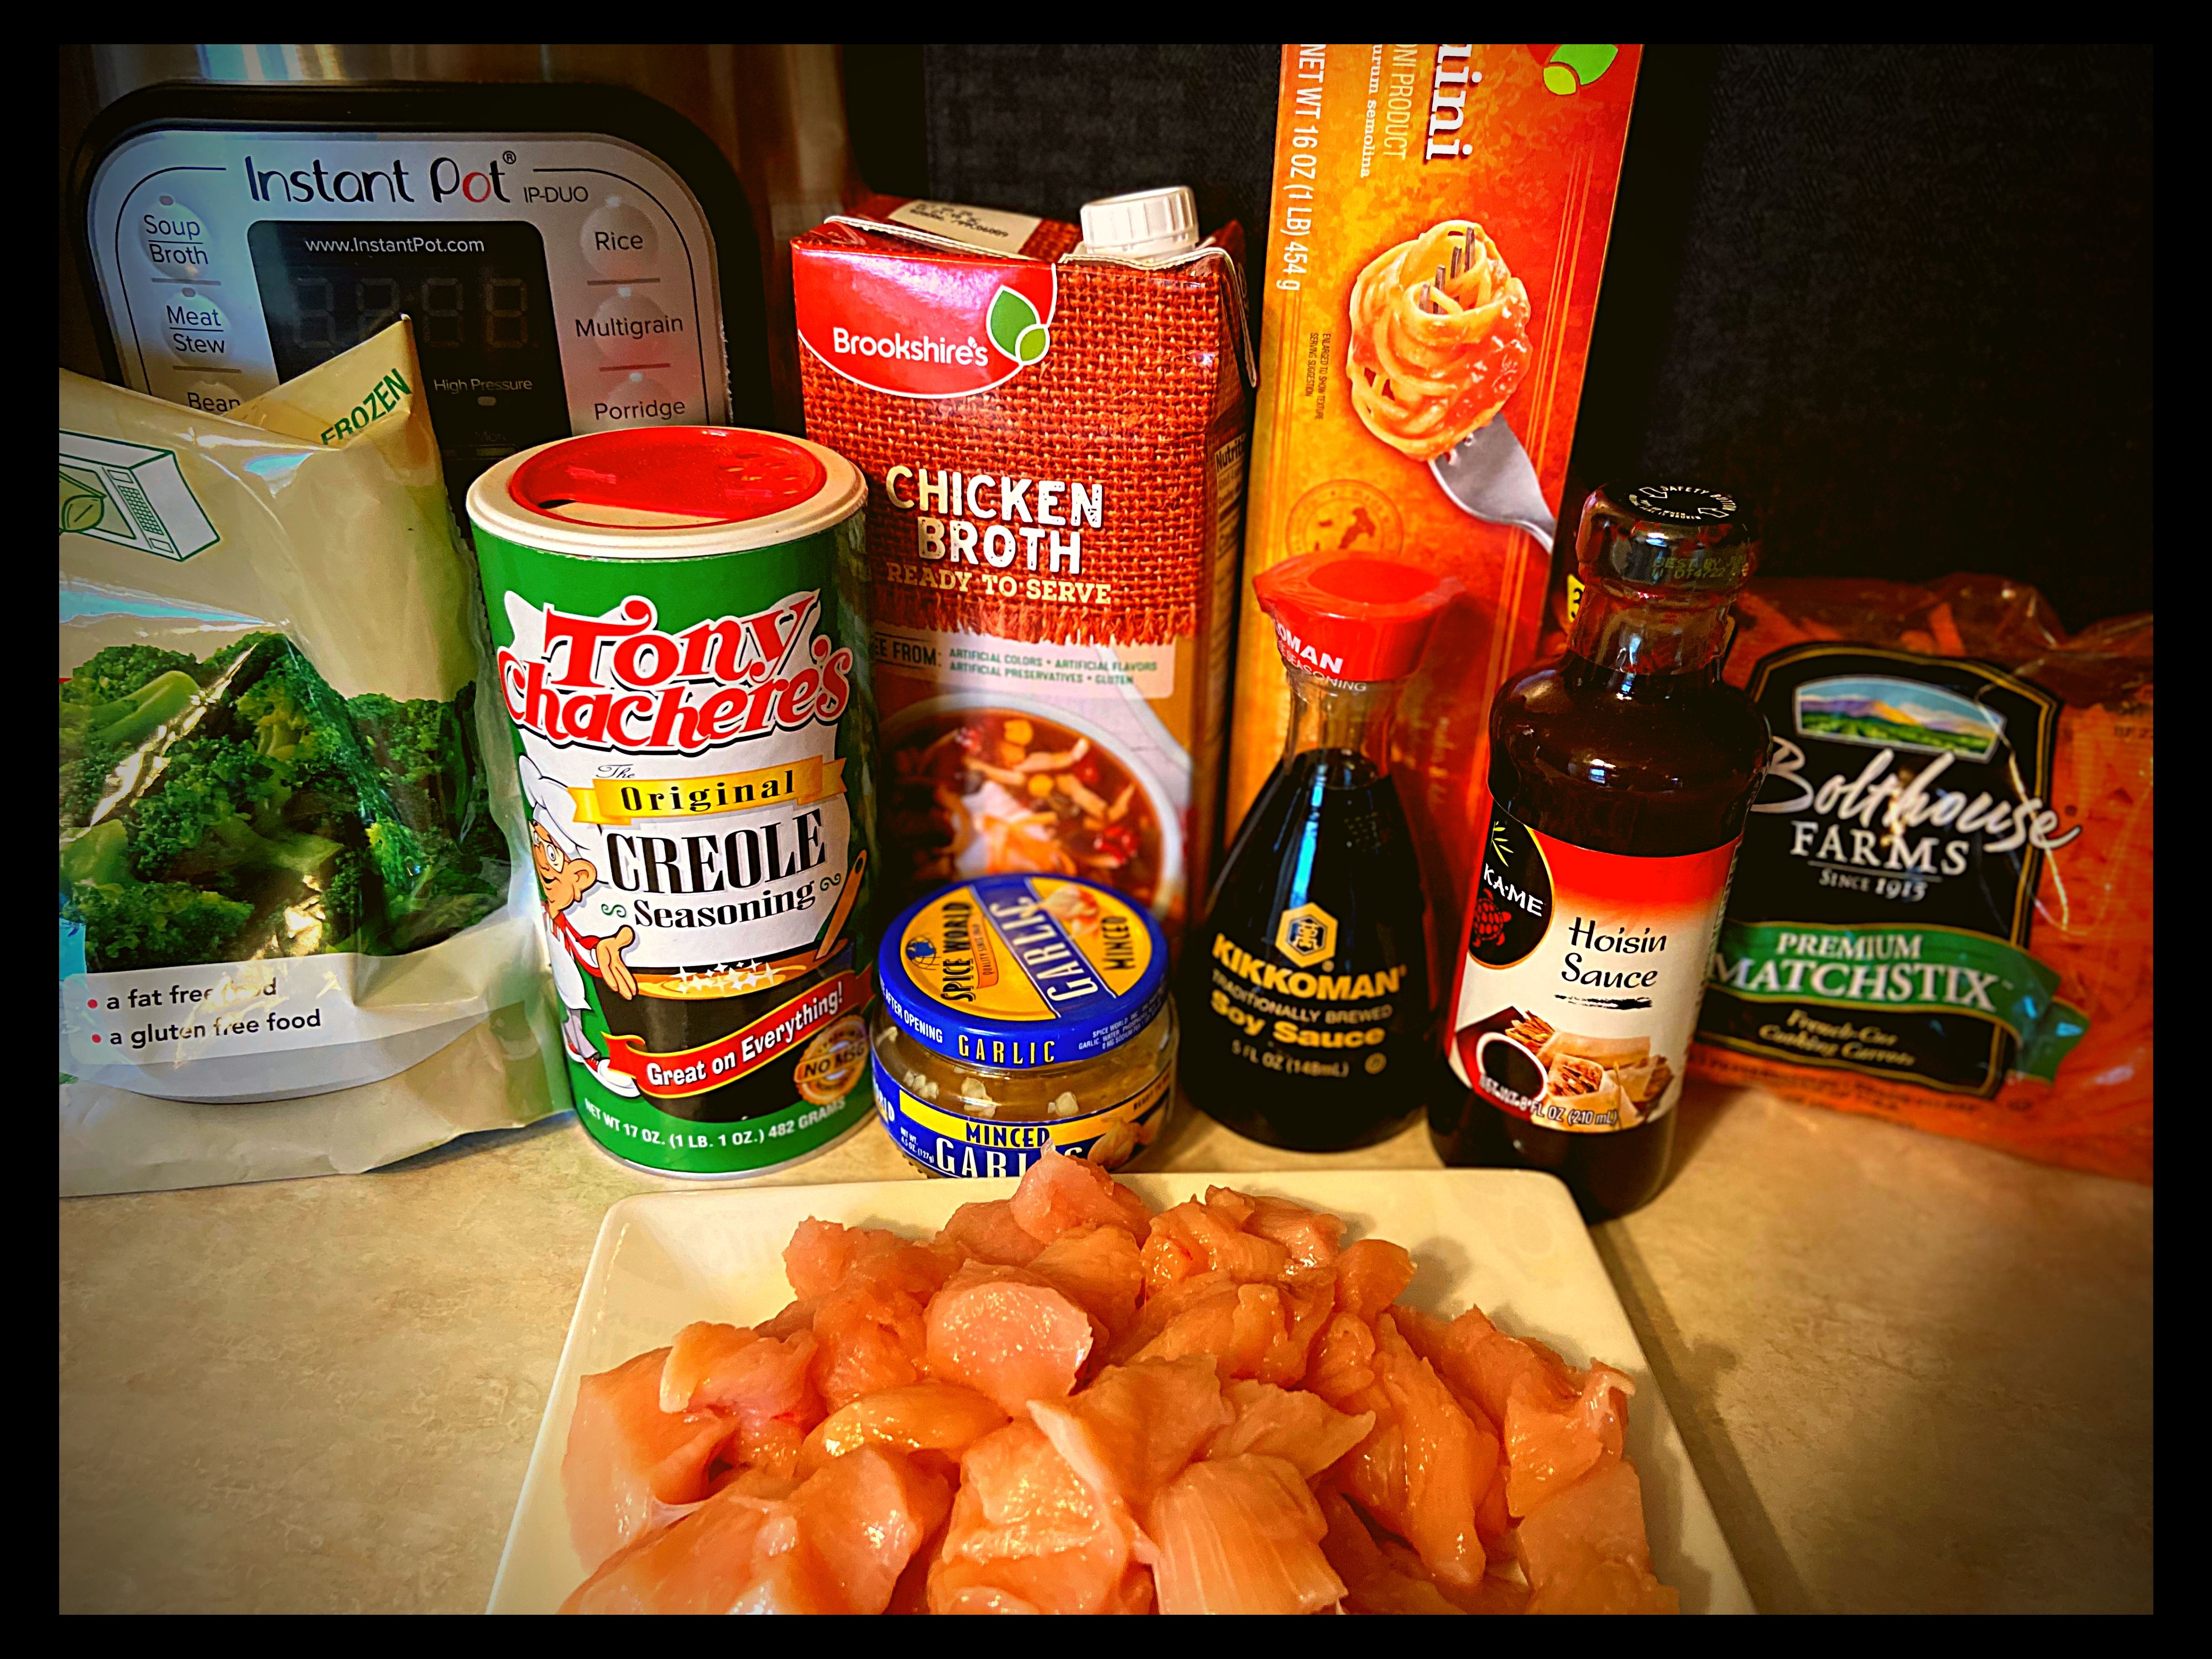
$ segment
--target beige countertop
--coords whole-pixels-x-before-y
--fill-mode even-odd
[[[1652,1206],[1595,1234],[1754,1596],[1767,1611],[2148,1610],[2151,1605],[2151,1192],[2026,1164],[1981,1149],[1741,1092],[1704,1091],[1686,1101],[1679,1176]],[[475,1137],[376,1174],[60,1203],[60,1605],[64,1611],[473,1611],[483,1607],[601,1213],[617,1198],[665,1185],[605,1158],[567,1117],[513,1134]],[[1282,1155],[1188,1115],[1147,1167],[1251,1170],[1315,1164],[1434,1168],[1424,1129],[1340,1160]],[[895,1177],[905,1167],[871,1124],[833,1149],[772,1179],[796,1182]]]

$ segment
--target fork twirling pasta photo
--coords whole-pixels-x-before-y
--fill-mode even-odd
[[[1531,305],[1525,288],[1480,223],[1454,218],[1384,251],[1364,267],[1352,289],[1349,369],[1353,408],[1370,434],[1419,463],[1441,456],[1498,414],[1518,385],[1531,358]]]

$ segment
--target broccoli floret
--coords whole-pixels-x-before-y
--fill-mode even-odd
[[[153,880],[208,877],[234,870],[278,869],[308,877],[327,865],[340,844],[323,836],[284,828],[281,813],[292,792],[281,768],[238,742],[216,738],[181,741],[168,753],[159,782],[128,814],[133,867],[143,879]]]
[[[288,646],[252,684],[237,696],[234,708],[258,754],[281,765],[295,789],[311,799],[292,815],[296,822],[353,817],[369,822],[394,816],[391,787],[379,772],[348,715],[345,704],[301,654]]]
[[[86,823],[103,796],[109,776],[126,757],[190,709],[201,688],[189,673],[174,669],[160,672],[133,690],[96,703],[70,697],[73,690],[89,682],[82,677],[62,686],[59,711],[60,805],[64,823]],[[145,653],[137,665],[149,667],[152,656],[173,657],[178,653],[153,652],[150,647],[123,647]]]
[[[204,685],[214,686],[224,680],[244,658],[258,652],[273,658],[295,650],[289,639],[282,634],[264,631],[246,634],[215,653],[198,665],[197,675]],[[251,672],[244,677],[251,680]]]
[[[344,717],[344,705],[305,658],[294,648],[281,652],[259,677],[234,699],[239,719],[252,727],[255,748],[266,757],[301,764],[358,753],[361,743]]]
[[[113,884],[133,880],[130,865],[127,831],[121,819],[112,819],[75,836],[63,844],[59,864],[61,891],[67,893],[80,881]]]
[[[155,787],[131,808],[131,861],[147,881],[204,873],[254,861],[252,845],[258,825],[281,832],[279,811],[292,791],[275,767],[245,745],[219,736],[185,739],[169,752]]]
[[[86,928],[85,949],[88,969],[100,971],[219,962],[229,959],[226,946],[252,915],[252,905],[182,883],[108,884],[86,881],[74,888],[70,908]]]
[[[336,859],[323,892],[325,948],[335,951],[363,950],[371,948],[368,935],[369,918],[369,885],[364,854],[350,848],[341,852]]]
[[[373,692],[350,699],[346,705],[368,744],[374,761],[390,782],[394,805],[404,822],[415,829],[434,828],[453,833],[459,827],[474,781],[457,704],[424,699],[403,702]]]
[[[196,659],[186,653],[145,645],[107,647],[87,659],[60,688],[60,699],[65,708],[70,704],[90,708],[111,702],[137,691],[158,677],[174,671],[194,676],[199,666]]]
[[[106,793],[107,783],[117,767],[167,725],[189,709],[199,690],[188,675],[167,672],[126,696],[97,706],[64,703],[60,729],[60,806],[65,823],[87,823]]]
[[[65,746],[59,775],[59,812],[65,825],[81,825],[87,823],[104,796],[108,778],[127,752],[111,744],[81,742],[73,758]]]
[[[188,709],[201,690],[198,682],[188,673],[174,670],[158,676],[135,691],[91,709],[85,733],[87,744],[103,744],[126,750],[136,746]]]
[[[395,953],[417,949],[463,929],[499,908],[504,898],[505,866],[498,866],[495,878],[485,861],[471,854],[444,833],[434,829],[415,832],[394,824],[379,823],[370,829],[370,846],[384,884],[387,945]]]
[[[368,848],[379,878],[388,890],[404,891],[411,888],[420,877],[428,861],[421,840],[416,832],[394,819],[372,823],[368,830]]]

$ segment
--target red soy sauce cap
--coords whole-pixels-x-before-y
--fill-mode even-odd
[[[1271,567],[1254,578],[1255,597],[1273,623],[1285,661],[1330,679],[1359,682],[1398,680],[1410,674],[1418,665],[1437,614],[1462,588],[1455,579],[1406,562],[1355,555],[1323,552],[1304,555]]]

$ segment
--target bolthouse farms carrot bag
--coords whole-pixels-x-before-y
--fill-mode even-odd
[[[513,769],[483,764],[505,743],[495,694],[487,694],[474,578],[453,527],[410,332],[404,322],[219,417],[63,372],[59,396],[59,647],[60,1166],[64,1194],[147,1189],[368,1170],[477,1130],[514,1126],[568,1104],[556,1063]]]
[[[1237,227],[1200,239],[1187,191],[1176,189],[1087,205],[1085,228],[939,203],[877,200],[793,241],[793,275],[807,434],[853,460],[866,475],[873,677],[883,726],[879,823],[893,910],[944,883],[1004,872],[1085,877],[1127,893],[1176,932],[1201,887],[1215,823],[1245,457],[1244,343]]]
[[[1929,586],[1831,579],[1760,581],[1742,596],[1726,675],[1760,704],[1772,735],[1769,776],[1752,807],[1700,1015],[1694,1066],[1703,1075],[1990,1145],[2037,1160],[2149,1182],[2153,1145],[2153,627],[2148,613],[2063,635],[2035,590],[1996,577],[1958,575]]]

